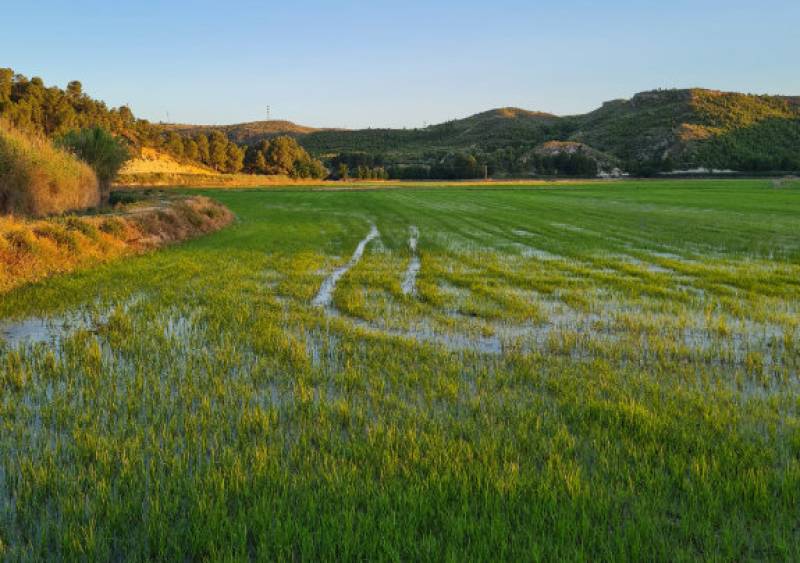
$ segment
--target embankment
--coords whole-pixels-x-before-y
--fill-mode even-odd
[[[235,217],[226,207],[206,197],[194,196],[186,198],[157,199],[141,201],[117,208],[114,212],[100,215],[59,217],[37,220],[27,220],[11,217],[0,217],[0,293],[60,273],[70,272],[127,255],[136,254],[165,245],[190,239],[218,230],[231,223]]]

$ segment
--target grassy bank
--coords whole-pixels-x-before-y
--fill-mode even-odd
[[[0,216],[0,293],[52,275],[71,271],[111,260],[117,257],[192,238],[221,228],[232,220],[232,216],[226,208],[204,197],[194,197],[186,199],[160,200],[145,200],[136,204],[119,207],[114,212],[93,216],[68,216],[37,220],[27,220]]]
[[[28,135],[16,130],[0,118],[0,213],[11,213],[23,215],[40,216],[93,207],[99,205],[100,197],[97,178],[90,167],[65,151],[55,148],[46,138]]]
[[[235,226],[185,244],[9,292],[0,302],[7,342],[0,355],[0,542],[6,558],[116,560],[797,560],[800,556],[797,508],[800,502],[800,189],[773,189],[768,181],[675,181],[590,184],[549,189],[512,187],[350,191],[274,190],[208,191],[240,217]],[[14,336],[44,322],[47,334],[30,341]]]

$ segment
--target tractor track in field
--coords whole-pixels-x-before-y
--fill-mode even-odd
[[[333,298],[333,293],[339,280],[352,268],[359,262],[368,244],[373,240],[380,237],[380,232],[373,223],[369,232],[365,238],[360,241],[356,249],[348,262],[333,271],[323,282],[316,296],[312,301],[312,305],[316,307],[330,308]]]

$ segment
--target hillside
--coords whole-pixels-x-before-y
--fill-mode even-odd
[[[214,131],[221,131],[232,141],[241,144],[254,144],[259,141],[283,135],[294,136],[304,135],[322,130],[316,128],[303,126],[284,120],[270,120],[218,126],[212,125],[168,124],[162,125],[166,130],[193,136],[200,134],[209,135]]]
[[[520,172],[525,167],[517,161],[531,150],[549,141],[572,141],[581,143],[621,163],[629,170],[642,171],[645,165],[657,170],[709,168],[749,171],[800,170],[800,97],[784,96],[761,96],[701,89],[657,90],[637,94],[628,100],[614,100],[587,114],[563,117],[513,108],[498,109],[422,129],[404,130],[390,129],[307,133],[298,139],[312,154],[327,155],[351,151],[382,154],[388,163],[419,164],[427,152],[470,151],[490,165],[512,174]]]
[[[561,117],[552,114],[515,108],[500,108],[424,128],[408,129],[321,130],[285,122],[255,122],[222,127],[174,126],[176,131],[221,131],[237,142],[251,144],[278,134],[292,135],[311,153],[328,159],[329,163],[361,161],[387,167],[426,166],[430,169],[454,152],[469,153],[499,175],[531,174],[528,157],[532,151],[551,141],[580,143],[585,146],[584,155],[601,155],[597,162],[601,168],[616,163],[633,172],[701,168],[730,169],[743,171],[800,170],[800,97],[754,95],[695,88],[679,90],[656,90],[638,93],[631,98],[605,102],[597,109],[586,114]],[[367,158],[352,156],[366,153]]]
[[[575,128],[569,138],[609,153],[624,161],[662,161],[673,166],[688,168],[700,167],[742,170],[791,170],[800,168],[800,105],[796,97],[760,96],[700,89],[661,90],[639,93],[629,100],[615,100],[588,114],[567,119],[573,122]]]
[[[127,162],[120,172],[120,176],[124,176],[146,174],[183,174],[206,175],[213,175],[217,174],[213,169],[199,164],[181,162],[170,155],[159,151],[155,149],[145,147],[141,149],[140,154]]]

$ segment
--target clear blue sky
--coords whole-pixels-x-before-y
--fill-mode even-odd
[[[399,1],[187,1],[16,0],[4,3],[0,44],[0,65],[63,87],[69,79],[81,79],[87,92],[114,106],[129,103],[137,116],[182,122],[219,124],[264,119],[268,104],[274,117],[317,126],[421,126],[505,105],[565,114],[585,112],[605,101],[653,88],[697,86],[760,93],[800,94],[800,0],[589,0]]]

